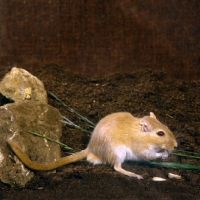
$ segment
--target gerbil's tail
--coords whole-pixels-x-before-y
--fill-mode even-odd
[[[54,162],[42,164],[35,162],[31,161],[24,153],[12,140],[9,140],[7,141],[11,148],[14,152],[24,164],[25,165],[29,168],[35,170],[52,170],[61,166],[78,161],[87,157],[87,149],[81,151],[77,153],[75,153],[69,156],[61,158],[58,160]]]

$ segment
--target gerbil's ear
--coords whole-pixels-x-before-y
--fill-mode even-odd
[[[153,112],[150,112],[150,116],[151,118],[155,118],[156,120],[156,117]]]
[[[140,120],[141,130],[143,132],[151,132],[152,130],[151,126],[149,125],[147,121],[143,118]]]

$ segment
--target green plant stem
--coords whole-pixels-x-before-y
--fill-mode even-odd
[[[56,140],[54,140],[48,137],[35,132],[29,132],[32,134],[36,136],[44,138],[52,142],[59,144],[59,145],[64,147],[65,148],[69,150],[73,150],[74,149],[70,147],[65,144],[60,142]]]
[[[183,153],[196,155],[200,156],[200,153],[192,152],[190,151],[178,150],[173,151],[176,152],[174,153],[179,152]]]
[[[200,159],[200,157],[196,156],[187,155],[183,154],[176,153],[172,153],[170,154],[182,157],[192,158],[196,159]]]
[[[51,92],[49,90],[48,93],[58,101],[61,103],[62,103],[63,106],[67,108],[67,110],[77,115],[79,119],[80,119],[86,122],[91,126],[93,127],[96,125],[94,123],[89,120],[78,113],[73,109],[64,103],[64,102]]]
[[[158,165],[169,168],[178,169],[194,170],[200,170],[200,166],[193,165],[189,164],[185,164],[172,162],[158,162],[153,161],[149,162],[149,164]]]
[[[81,131],[82,132],[88,133],[91,134],[91,131],[89,131],[85,129],[82,128],[71,121],[67,118],[63,116],[63,118],[62,122],[66,124],[75,128],[76,129]]]
[[[194,158],[195,159],[200,159],[200,154],[195,152],[180,150],[176,150],[174,151],[170,154],[182,157]]]

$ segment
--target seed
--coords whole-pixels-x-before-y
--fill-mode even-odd
[[[169,173],[168,172],[168,177],[172,179],[173,178],[177,179],[181,179],[181,176],[175,174]]]
[[[162,181],[166,181],[166,179],[159,177],[153,177],[152,180],[155,181],[161,182]]]

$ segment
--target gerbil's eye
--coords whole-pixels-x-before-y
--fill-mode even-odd
[[[164,136],[166,134],[162,131],[158,131],[156,134],[159,136]]]

